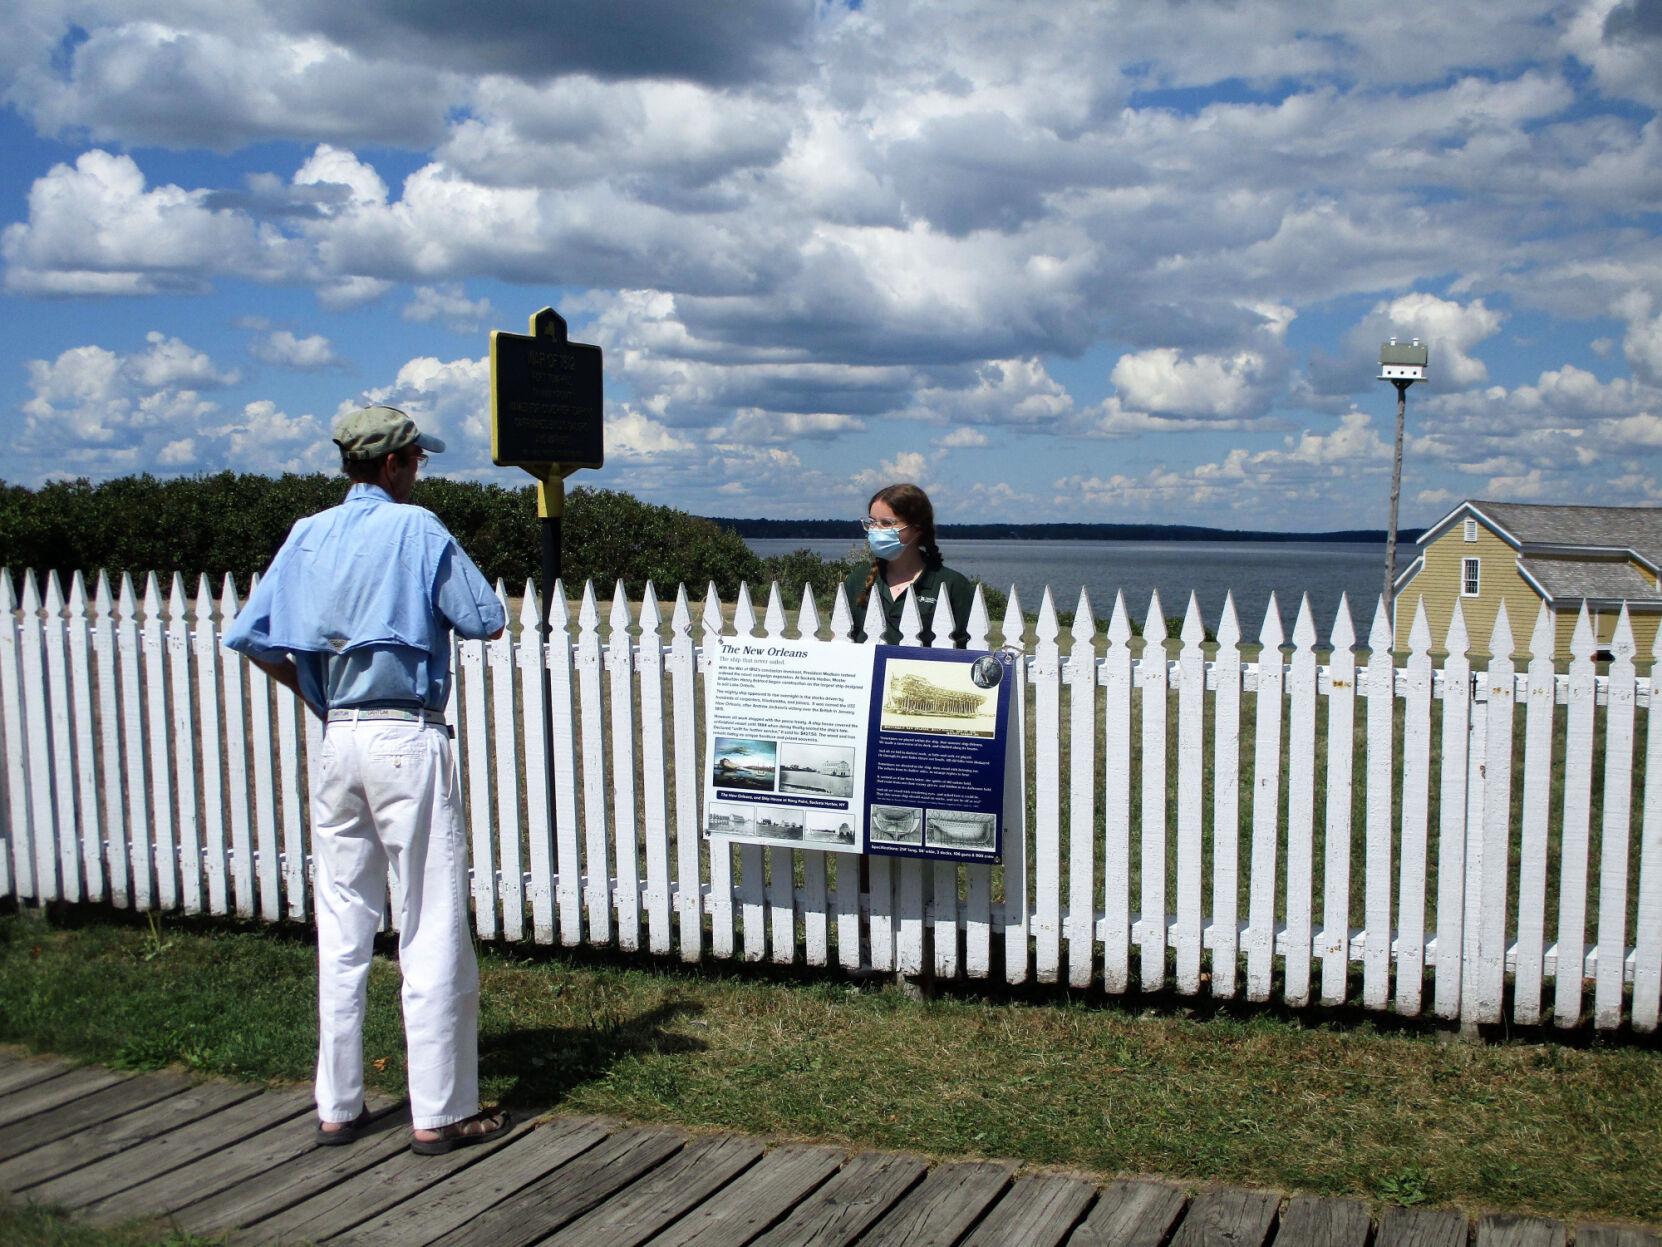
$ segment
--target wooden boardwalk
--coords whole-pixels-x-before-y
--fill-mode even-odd
[[[515,1129],[505,1140],[431,1159],[409,1153],[408,1115],[403,1105],[379,1104],[372,1128],[351,1147],[317,1148],[309,1092],[189,1079],[173,1074],[132,1075],[13,1054],[0,1052],[0,1188],[11,1201],[56,1204],[95,1225],[154,1215],[201,1235],[230,1234],[236,1243],[309,1243],[522,1247],[542,1243],[574,1247],[832,1247],[836,1245],[974,1247],[1416,1247],[1662,1247],[1659,1237],[1637,1229],[1489,1215],[1475,1222],[1448,1211],[1390,1208],[1377,1225],[1361,1202],[1236,1187],[1209,1187],[1193,1195],[1168,1183],[1020,1172],[1013,1163],[928,1163],[914,1156],[710,1135],[565,1115]]]

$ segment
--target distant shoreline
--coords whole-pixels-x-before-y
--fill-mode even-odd
[[[1057,523],[1035,524],[993,523],[944,523],[937,526],[941,538],[996,540],[1103,540],[1223,542],[1283,542],[1385,544],[1385,530],[1339,530],[1323,532],[1287,532],[1219,529],[1185,525],[1117,523]],[[855,539],[858,535],[853,521],[709,517],[711,522],[744,538],[777,539]],[[1398,546],[1411,546],[1425,530],[1412,528],[1398,530]]]

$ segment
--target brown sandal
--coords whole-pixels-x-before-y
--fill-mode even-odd
[[[370,1122],[371,1114],[366,1104],[355,1119],[344,1123],[339,1123],[336,1130],[326,1130],[323,1121],[318,1122],[316,1132],[316,1143],[320,1146],[342,1146],[354,1142],[360,1133]]]
[[[514,1123],[511,1116],[505,1109],[483,1110],[469,1118],[437,1129],[438,1138],[429,1140],[412,1139],[411,1152],[420,1155],[444,1155],[458,1148],[477,1145],[496,1139],[511,1130]]]

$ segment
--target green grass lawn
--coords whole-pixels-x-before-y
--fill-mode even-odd
[[[983,999],[965,993],[919,1003],[886,983],[857,984],[749,969],[618,966],[597,955],[483,949],[482,1073],[487,1096],[526,1106],[953,1156],[1003,1157],[1106,1174],[1163,1174],[1193,1185],[1213,1181],[1574,1219],[1662,1221],[1662,1055],[1640,1042],[1459,1041],[1433,1027],[1336,1018],[1297,1020],[1245,1009],[1198,1016],[1172,1003],[1043,996]],[[55,917],[0,913],[0,1042],[128,1068],[186,1067],[207,1074],[283,1083],[309,1080],[314,1058],[314,959],[307,930],[79,912]],[[404,1086],[395,965],[376,960],[365,1047],[373,1086],[396,1095]]]

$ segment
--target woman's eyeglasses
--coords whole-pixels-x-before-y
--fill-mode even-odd
[[[879,519],[869,516],[860,518],[859,524],[867,532],[875,530],[886,531],[897,531],[909,527],[908,523],[897,518],[893,519]]]

